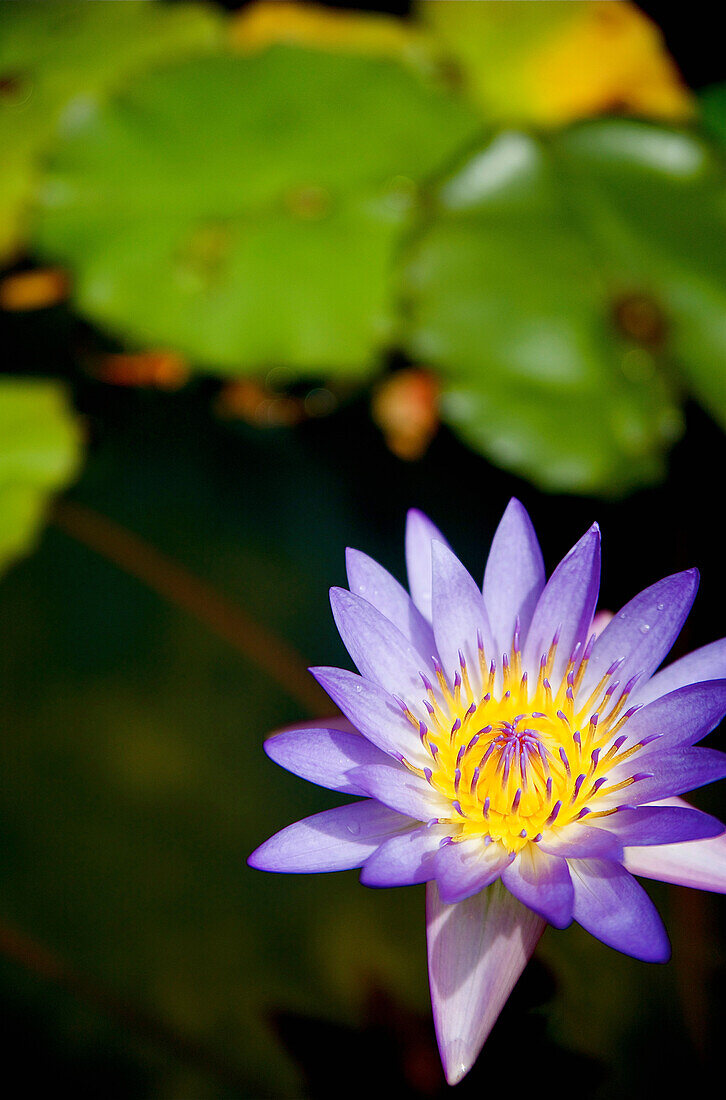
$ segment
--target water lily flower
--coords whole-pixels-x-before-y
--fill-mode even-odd
[[[481,590],[431,521],[418,511],[409,512],[405,544],[410,594],[372,558],[351,549],[346,557],[350,590],[333,588],[330,599],[338,630],[360,674],[331,667],[310,670],[345,716],[318,726],[281,731],[264,744],[270,758],[302,778],[362,799],[291,824],[261,845],[248,860],[253,867],[275,872],[323,872],[361,867],[361,882],[376,887],[426,883],[429,976],[436,1033],[447,1080],[454,1085],[469,1071],[547,922],[562,930],[574,920],[606,944],[642,960],[661,962],[669,958],[669,941],[658,912],[633,874],[726,892],[726,841],[723,824],[676,797],[726,775],[726,754],[696,745],[726,714],[726,638],[656,671],[679,633],[697,591],[696,569],[665,578],[632,599],[599,632],[593,631],[600,572],[600,533],[592,526],[546,580],[542,555],[529,517],[520,503],[512,499],[495,534]]]

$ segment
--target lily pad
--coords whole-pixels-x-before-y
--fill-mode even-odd
[[[56,382],[2,377],[0,381],[0,570],[30,548],[42,522],[43,512],[50,494],[68,484],[77,470],[80,453],[79,431],[67,403],[63,387]]]
[[[726,424],[726,335],[722,323],[726,302],[726,179],[721,159],[696,135],[624,120],[585,123],[549,138],[504,132],[472,157],[439,188],[429,225],[412,246],[404,273],[409,312],[407,348],[418,361],[441,372],[445,380],[443,415],[466,440],[497,462],[550,489],[618,494],[659,477],[665,451],[681,429],[675,396],[678,389],[690,390],[721,423]]]
[[[55,0],[50,4],[21,1],[2,5],[0,12],[0,145],[3,149],[3,165],[0,171],[0,256],[19,244],[24,228],[26,211],[36,185],[40,163],[52,145],[60,123],[70,124],[96,105],[104,95],[153,64],[208,50],[219,41],[222,21],[211,7],[190,3],[166,5],[139,0],[110,4]]]
[[[219,57],[192,61],[149,74],[121,97],[77,123],[61,148],[45,190],[35,235],[43,253],[70,266],[76,278],[76,304],[90,317],[131,342],[171,346],[207,368],[237,374],[279,365],[293,372],[358,374],[373,367],[394,326],[393,253],[411,219],[417,185],[446,163],[480,128],[472,111],[391,60],[278,46],[251,57]]]
[[[416,7],[425,25],[429,27],[445,64],[456,68],[463,90],[488,118],[516,124],[557,125],[615,110],[679,123],[693,116],[693,99],[669,54],[659,28],[632,2],[604,3],[600,0],[549,0],[545,3],[513,3],[509,0],[490,0],[486,3],[473,3],[468,0],[420,0]]]

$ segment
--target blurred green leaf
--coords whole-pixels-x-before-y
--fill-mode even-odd
[[[465,92],[488,119],[520,124],[556,125],[615,110],[675,122],[687,121],[693,114],[693,99],[669,54],[659,28],[633,3],[596,0],[542,0],[536,3],[513,3],[509,0],[490,0],[486,3],[473,3],[468,0],[420,0],[416,7],[425,25],[430,27],[445,65],[453,66]]]
[[[374,366],[379,349],[390,340],[394,323],[391,255],[410,219],[416,185],[447,161],[480,127],[472,112],[392,61],[276,46],[258,56],[194,61],[151,74],[107,108],[89,114],[67,137],[46,187],[36,235],[43,252],[73,267],[78,305],[89,316],[136,343],[172,346],[204,366],[233,374],[281,364],[293,371],[359,373]]]
[[[722,321],[726,310],[726,163],[721,154],[697,135],[643,124],[614,121],[575,128],[563,135],[561,142],[564,170],[572,172],[572,188],[581,217],[587,217],[593,247],[601,262],[611,287],[624,288],[631,308],[621,311],[620,327],[639,333],[638,344],[653,354],[656,363],[726,428],[726,329]]]
[[[79,432],[66,401],[63,388],[56,382],[6,378],[0,379],[0,569],[29,549],[37,533],[49,494],[67,484],[76,472],[79,459]]]
[[[142,0],[127,0],[123,3],[94,3],[60,0],[47,4],[22,0],[0,6],[0,145],[3,149],[3,164],[0,173],[0,257],[17,245],[22,234],[26,211],[37,181],[41,158],[46,155],[60,127],[73,127],[88,111],[92,111],[105,94],[153,64],[208,50],[220,40],[221,19],[211,7],[190,3],[168,5]]]
[[[500,134],[440,187],[429,225],[413,245],[404,273],[409,309],[408,351],[425,365],[439,369],[444,377],[443,415],[465,439],[496,461],[549,489],[618,494],[660,476],[664,451],[681,430],[673,389],[688,388],[721,423],[726,425],[726,332],[722,323],[726,302],[726,192],[722,161],[697,136],[640,123],[616,120],[583,124],[548,139],[510,132]]]
[[[587,6],[585,0],[559,0],[529,4],[512,4],[506,0],[491,0],[487,4],[471,3],[467,0],[447,0],[446,4],[435,0],[419,0],[416,9],[424,25],[430,28],[438,41],[442,50],[459,68],[465,89],[490,117],[501,117],[502,110],[510,118],[530,117],[531,105],[529,101],[530,89],[522,86],[522,81],[512,78],[513,61],[516,74],[521,78],[522,58],[535,51],[548,36],[556,35],[576,21]]]
[[[705,128],[723,144],[726,144],[726,83],[710,85],[700,93],[699,98],[701,113],[701,119]]]

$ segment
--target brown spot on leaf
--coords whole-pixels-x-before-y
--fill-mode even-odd
[[[667,333],[666,319],[658,303],[646,294],[632,293],[621,296],[613,303],[612,312],[615,325],[620,334],[646,348],[655,349],[662,347]]]

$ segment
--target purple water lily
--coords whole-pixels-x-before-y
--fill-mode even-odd
[[[642,960],[665,961],[670,954],[667,934],[648,896],[632,874],[726,892],[726,839],[723,824],[674,797],[726,775],[726,755],[696,745],[726,714],[726,638],[656,671],[680,631],[695,595],[699,576],[694,569],[666,578],[635,597],[596,635],[592,629],[599,585],[600,537],[596,524],[585,534],[546,581],[541,552],[528,515],[520,503],[512,499],[495,534],[481,591],[437,529],[420,511],[408,513],[406,555],[410,594],[385,570],[362,552],[348,551],[349,590],[331,590],[334,621],[360,675],[331,667],[311,670],[346,718],[319,727],[281,731],[264,744],[269,757],[309,781],[365,800],[314,815],[282,830],[259,847],[248,860],[253,867],[276,872],[320,872],[362,867],[361,882],[377,887],[427,883],[428,962],[435,1027],[447,1080],[454,1085],[471,1067],[547,922],[564,929],[574,919],[604,943]]]

